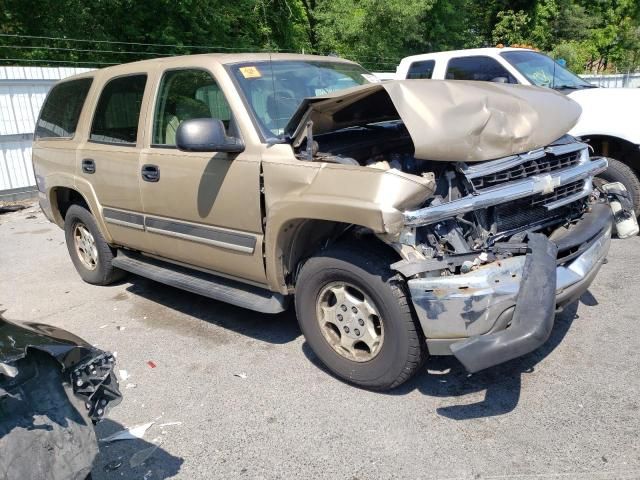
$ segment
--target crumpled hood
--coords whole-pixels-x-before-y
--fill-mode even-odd
[[[284,130],[296,141],[304,135],[304,128],[308,121],[313,121],[313,133],[318,134],[341,128],[400,118],[408,130],[414,145],[416,158],[428,160],[473,162],[488,160],[530,151],[548,145],[569,131],[577,122],[581,112],[580,106],[565,96],[552,90],[537,87],[472,81],[430,80],[399,80],[355,87],[322,96],[305,99]]]
[[[570,133],[575,136],[608,135],[622,138],[635,144],[640,144],[640,129],[638,125],[638,112],[640,112],[640,88],[592,88],[566,92],[568,97],[577,102],[582,108],[582,115],[578,123]]]

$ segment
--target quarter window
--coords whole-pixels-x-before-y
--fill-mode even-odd
[[[53,87],[44,104],[39,118],[36,125],[35,138],[71,138],[75,133],[81,111],[92,82],[90,77],[81,79],[63,82]]]
[[[213,118],[221,120],[228,130],[231,118],[230,108],[222,91],[211,75],[206,71],[192,69],[194,70],[179,70],[166,72],[162,79],[155,108],[153,134],[153,145],[175,146],[177,127],[185,120],[200,118]]]
[[[490,81],[506,83],[518,83],[515,79],[499,62],[492,58],[483,56],[470,56],[451,59],[448,63],[446,77],[447,79],[460,80]]]
[[[139,118],[147,75],[133,75],[125,77],[116,78],[107,83],[103,90],[98,103],[94,117],[90,136],[91,140],[108,143],[125,144],[135,144],[137,139]]]
[[[407,79],[431,79],[435,65],[435,60],[428,60],[424,61],[413,62],[410,66],[407,75]]]

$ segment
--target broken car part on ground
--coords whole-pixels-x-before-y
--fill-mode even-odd
[[[98,449],[93,424],[101,420],[109,408],[119,404],[121,397],[113,370],[115,360],[113,356],[94,347],[67,331],[39,323],[13,323],[0,316],[0,452],[0,478],[40,478],[84,480],[91,472]]]
[[[587,290],[607,254],[613,225],[609,198],[624,204],[625,191],[594,191],[593,178],[608,167],[606,157],[590,158],[587,146],[567,134],[581,114],[577,104],[559,93],[534,87],[475,82],[407,80],[373,85],[369,74],[355,63],[335,58],[287,54],[211,54],[150,60],[88,72],[60,82],[50,93],[38,122],[33,152],[41,206],[47,217],[64,229],[70,256],[84,281],[104,286],[128,271],[206,296],[265,313],[280,313],[294,300],[300,327],[315,355],[339,377],[369,389],[391,389],[409,379],[429,355],[454,355],[473,372],[530,352],[548,339],[555,313]],[[69,117],[59,118],[54,107],[63,100],[74,108]],[[117,100],[123,96],[137,99],[132,110]]]

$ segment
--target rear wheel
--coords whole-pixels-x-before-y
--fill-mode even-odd
[[[350,383],[374,390],[385,390],[395,388],[407,380],[420,368],[426,357],[426,347],[422,333],[409,302],[404,281],[390,270],[389,265],[393,260],[350,245],[337,245],[308,260],[301,269],[296,286],[296,311],[301,329],[308,343],[321,362],[336,375]]]
[[[79,205],[73,205],[66,211],[64,228],[66,242],[69,253],[76,269],[84,281],[98,285],[107,285],[123,277],[124,272],[112,266],[112,261],[116,253],[115,249],[110,247],[100,232],[93,216],[87,209]]]

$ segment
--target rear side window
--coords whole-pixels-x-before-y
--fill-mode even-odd
[[[137,139],[139,118],[144,91],[147,79],[147,75],[134,75],[114,79],[107,83],[102,92],[95,112],[90,136],[90,140],[107,143],[124,144],[135,144]]]
[[[425,61],[421,61],[415,62],[411,64],[407,74],[407,79],[431,79],[435,65],[435,60],[427,60]]]
[[[518,83],[515,79],[499,62],[492,58],[483,56],[471,56],[467,57],[461,57],[452,59],[448,62],[446,79],[461,80],[490,81],[506,83]]]
[[[67,81],[54,86],[47,97],[36,125],[35,139],[48,138],[70,138],[74,136],[81,111],[92,82],[92,78],[84,78],[77,80]]]

